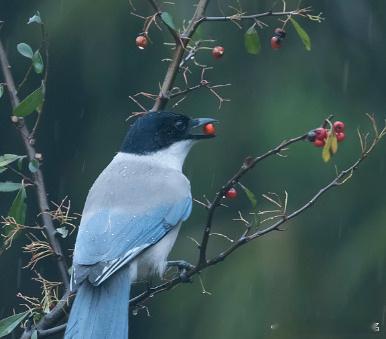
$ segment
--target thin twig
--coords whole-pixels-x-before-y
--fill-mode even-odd
[[[300,10],[288,11],[284,11],[274,12],[270,11],[262,13],[255,14],[249,15],[242,15],[238,13],[233,15],[227,16],[218,16],[205,17],[201,18],[200,22],[209,21],[233,21],[250,20],[254,20],[262,17],[275,16],[286,16],[305,15],[303,14],[309,11],[309,9],[298,9]]]

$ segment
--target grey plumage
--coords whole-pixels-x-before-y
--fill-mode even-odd
[[[114,332],[105,332],[114,330],[103,322],[99,322],[103,328],[99,328],[94,316],[95,308],[103,307],[103,313],[109,312],[107,309],[112,296],[108,293],[111,284],[120,284],[115,282],[117,273],[126,272],[127,279],[125,293],[114,300],[119,299],[119,309],[128,309],[129,297],[125,298],[129,293],[128,287],[131,282],[154,273],[162,274],[165,268],[167,257],[174,243],[181,222],[189,217],[191,210],[191,202],[190,183],[181,170],[183,159],[180,159],[180,151],[187,153],[192,143],[180,145],[181,150],[174,150],[155,155],[141,156],[119,153],[100,175],[91,188],[85,205],[74,253],[72,281],[72,288],[75,289],[80,286],[68,324],[65,338],[84,338],[90,327],[84,324],[94,324],[93,331],[97,333],[110,333],[105,338],[127,338],[127,330],[119,336]],[[124,322],[127,312],[119,313],[114,308],[115,322]],[[117,307],[116,300],[110,307]],[[98,292],[100,288],[107,293]],[[91,312],[87,305],[94,308]],[[107,278],[114,274],[114,279]],[[121,288],[114,285],[110,288]]]

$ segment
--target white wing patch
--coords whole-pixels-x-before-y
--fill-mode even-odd
[[[107,279],[109,277],[123,266],[129,262],[145,249],[150,246],[152,245],[150,244],[144,244],[144,245],[136,247],[132,249],[127,252],[121,257],[108,262],[104,268],[103,269],[101,274],[97,276],[92,281],[93,285],[97,286]]]

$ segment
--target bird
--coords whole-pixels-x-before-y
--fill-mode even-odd
[[[120,149],[108,166],[103,170],[93,184],[86,199],[75,244],[70,287],[76,294],[69,317],[64,339],[127,339],[129,331],[129,308],[130,290],[133,283],[144,280],[156,274],[162,276],[167,266],[167,258],[174,244],[182,223],[189,218],[192,208],[192,199],[190,182],[182,171],[184,161],[191,148],[197,141],[211,138],[216,135],[199,132],[198,128],[217,121],[211,118],[191,118],[185,115],[172,112],[162,111],[160,112],[149,112],[140,117],[129,127]]]

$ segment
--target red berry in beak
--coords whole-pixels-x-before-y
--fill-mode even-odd
[[[216,132],[214,124],[210,123],[203,126],[203,133],[206,135],[215,135]]]
[[[225,195],[226,195],[226,198],[231,199],[235,199],[237,196],[237,191],[236,189],[232,187],[233,188],[231,188],[227,191]]]

